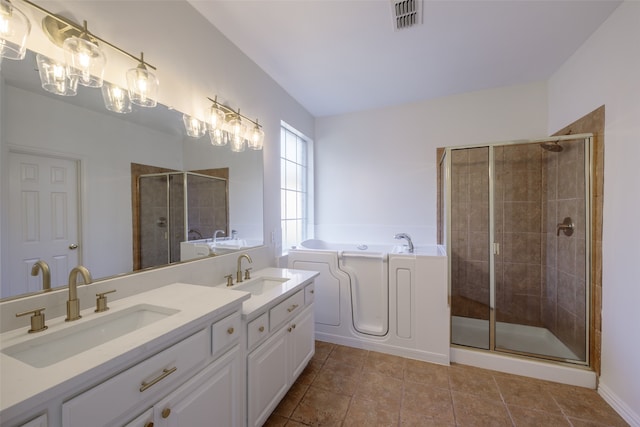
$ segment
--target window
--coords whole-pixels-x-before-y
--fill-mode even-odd
[[[311,236],[312,214],[313,210],[312,189],[312,142],[294,129],[282,122],[281,133],[281,218],[282,240],[282,253],[286,254],[290,248]]]

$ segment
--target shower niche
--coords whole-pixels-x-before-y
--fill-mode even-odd
[[[134,250],[134,261],[135,269],[141,269],[180,261],[180,242],[213,237],[215,230],[223,230],[226,237],[229,231],[228,198],[228,179],[192,172],[163,172],[161,173],[142,174],[137,177],[137,214],[134,214],[134,221],[137,221],[137,250]]]
[[[445,148],[440,163],[440,242],[446,245],[449,258],[449,292],[451,304],[451,343],[455,345],[588,365],[588,323],[589,319],[591,170],[591,133],[532,141]]]

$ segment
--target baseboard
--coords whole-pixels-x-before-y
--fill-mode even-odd
[[[600,382],[597,390],[599,394],[621,417],[633,427],[640,427],[640,414],[636,413],[629,405],[618,397],[611,389],[601,382]]]

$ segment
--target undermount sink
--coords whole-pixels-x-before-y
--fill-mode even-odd
[[[179,312],[175,309],[147,304],[139,304],[123,310],[107,314],[88,321],[82,321],[76,325],[51,333],[36,337],[22,343],[3,349],[2,353],[37,368],[48,366],[127,334]]]
[[[282,285],[284,283],[290,279],[285,278],[263,277],[258,277],[239,284],[234,285],[233,289],[249,292],[253,295],[259,295],[269,290]]]

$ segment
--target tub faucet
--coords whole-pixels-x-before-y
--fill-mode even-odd
[[[245,258],[250,262],[248,263],[252,263],[252,259],[251,258],[248,254],[244,253],[244,254],[239,255],[237,262],[237,266],[236,283],[240,283],[243,282],[242,268],[241,267],[242,259]]]
[[[77,275],[79,274],[82,276],[84,284],[87,285],[93,281],[90,273],[86,267],[82,266],[77,266],[72,269],[70,273],[68,286],[69,290],[69,298],[67,302],[67,316],[65,321],[73,321],[81,318],[79,306],[79,300],[77,296]]]
[[[397,233],[394,238],[397,239],[406,239],[408,243],[408,249],[409,253],[413,253],[414,251],[414,246],[412,242],[411,238],[408,234],[404,233]]]
[[[40,270],[41,272],[42,270],[43,287],[44,292],[52,290],[51,289],[50,269],[47,263],[43,260],[39,260],[32,266],[31,273],[32,276],[37,276]]]
[[[216,243],[218,238],[218,234],[220,233],[224,236],[226,234],[224,230],[216,230],[214,233],[213,237],[213,241],[214,245]]]

